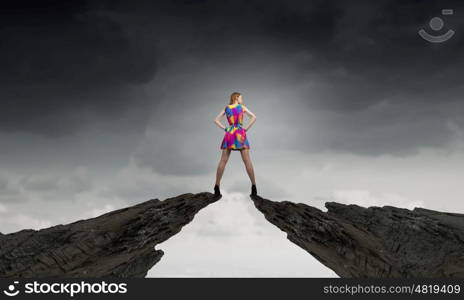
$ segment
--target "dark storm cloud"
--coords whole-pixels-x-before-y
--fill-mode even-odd
[[[20,1],[16,4],[3,4],[0,17],[1,37],[0,60],[1,69],[0,78],[1,86],[0,131],[29,131],[51,136],[61,135],[73,131],[88,121],[103,120],[109,117],[119,117],[132,107],[149,105],[147,99],[132,97],[132,86],[150,81],[156,73],[156,40],[145,40],[143,36],[129,36],[122,25],[92,11],[84,1],[75,1],[71,3],[60,1],[48,1],[32,2],[26,5]]]
[[[464,46],[461,32],[464,28],[460,13],[464,7],[462,1],[382,0],[376,1],[217,1],[180,1],[158,2],[140,1],[135,4],[120,3],[110,8],[121,14],[132,13],[140,17],[141,22],[150,28],[150,24],[158,24],[153,19],[163,22],[165,30],[181,37],[173,47],[186,49],[183,55],[218,63],[245,55],[250,48],[266,48],[283,49],[282,53],[276,54],[275,59],[286,59],[296,52],[307,52],[311,58],[298,64],[294,70],[295,74],[300,74],[302,78],[311,74],[320,85],[307,87],[316,91],[320,97],[311,100],[300,97],[310,107],[344,111],[363,109],[388,97],[399,99],[406,96],[410,102],[426,103],[432,105],[454,100],[463,91],[459,74],[464,64],[462,53]],[[429,19],[440,15],[445,21],[444,29],[435,34],[441,34],[451,28],[458,33],[451,40],[443,44],[432,44],[420,38],[417,33],[419,29],[428,27]],[[441,16],[442,8],[452,8],[456,13],[451,16]]]
[[[175,1],[178,12],[196,26],[197,40],[196,44],[198,53],[220,60],[224,59],[224,49],[233,49],[234,43],[243,39],[248,44],[254,36],[258,42],[264,42],[262,47],[268,47],[269,43],[276,48],[285,46],[288,56],[297,51],[307,51],[312,59],[300,63],[295,72],[316,74],[321,85],[317,88],[321,97],[307,103],[313,107],[347,111],[361,109],[390,97],[400,95],[410,96],[409,100],[432,104],[450,100],[463,91],[460,76],[464,61],[461,54],[464,49],[464,40],[460,32],[464,30],[464,24],[460,15],[464,5],[461,1],[385,0],[381,1],[186,1]],[[437,34],[441,34],[451,28],[457,32],[456,36],[444,44],[432,44],[420,38],[417,33],[419,29],[428,27],[429,19],[440,15],[445,21],[445,27]],[[452,8],[456,13],[451,16],[441,16],[442,8]],[[275,59],[286,59],[284,54]],[[244,54],[237,48],[237,54]]]
[[[376,1],[363,6],[339,1],[344,5],[342,14],[334,22],[331,38],[326,40],[307,38],[302,46],[308,48],[312,54],[316,56],[317,62],[302,66],[302,72],[312,67],[316,68],[318,79],[322,84],[318,88],[321,96],[319,101],[310,102],[313,106],[346,111],[363,109],[388,97],[397,97],[402,102],[407,96],[407,101],[435,105],[454,100],[463,91],[459,73],[463,66],[462,52],[464,44],[464,40],[459,36],[441,45],[435,45],[420,39],[416,31],[425,27],[432,16],[440,16],[441,8],[448,7],[445,3],[416,1]],[[458,16],[445,17],[451,27],[458,32],[463,29],[462,22]],[[462,3],[455,2],[449,6],[459,12]],[[284,34],[291,36],[292,26]],[[318,44],[317,48],[310,47],[312,43]],[[296,15],[293,20],[303,18]]]
[[[307,103],[313,107],[347,111],[361,109],[390,97],[399,95],[410,96],[409,101],[432,104],[450,100],[463,92],[460,76],[464,61],[461,54],[464,49],[464,40],[460,32],[464,30],[464,24],[460,15],[464,5],[462,1],[385,0],[381,1],[224,1],[219,4],[215,1],[177,1],[180,13],[197,26],[198,52],[218,60],[225,59],[222,50],[233,47],[234,43],[241,40],[248,42],[247,36],[253,36],[266,47],[271,43],[275,48],[284,47],[289,55],[297,51],[307,51],[311,56],[310,60],[301,62],[295,72],[316,74],[321,85],[317,87],[321,97]],[[457,32],[456,36],[444,44],[432,44],[420,38],[417,33],[419,29],[428,27],[429,19],[440,15],[445,21],[445,27],[437,34],[441,34],[451,28]],[[451,16],[441,16],[442,8],[452,8],[456,13]],[[216,51],[216,45],[222,45],[221,51]],[[286,59],[284,54],[275,59]]]
[[[50,135],[64,134],[87,124],[116,120],[127,111],[139,109],[125,126],[142,128],[156,101],[169,101],[169,94],[164,99],[149,100],[148,96],[133,96],[137,87],[154,79],[159,64],[175,63],[180,58],[217,65],[246,56],[251,49],[256,52],[274,50],[274,60],[288,60],[295,64],[289,75],[294,81],[284,81],[282,88],[295,88],[292,101],[302,109],[319,109],[344,113],[361,112],[384,101],[391,103],[397,118],[392,118],[389,111],[379,113],[376,117],[360,116],[366,123],[357,123],[350,117],[324,120],[319,139],[321,146],[356,152],[369,152],[365,146],[378,138],[377,128],[384,130],[387,123],[396,120],[390,130],[401,131],[402,126],[409,127],[395,140],[370,147],[372,153],[410,148],[420,144],[441,145],[454,138],[445,125],[449,117],[457,124],[464,125],[459,113],[464,109],[457,101],[462,94],[463,42],[462,1],[381,0],[377,1],[224,1],[208,0],[198,1],[177,0],[173,1],[79,1],[68,4],[50,1],[29,5],[27,9],[14,7],[2,12],[1,89],[0,131],[30,131]],[[446,22],[440,34],[452,27],[456,32],[456,36],[444,44],[431,44],[421,39],[416,32],[421,28],[426,28],[431,17],[439,16],[442,8],[453,8],[456,14],[443,17]],[[419,105],[427,105],[427,109],[417,109],[421,121],[412,126],[407,121]],[[165,114],[153,122],[154,127],[172,117]],[[188,104],[189,97],[180,95],[178,105]],[[292,60],[295,54],[307,53],[306,59]],[[216,74],[202,70],[205,79]],[[255,80],[266,82],[267,73]],[[189,84],[178,81],[178,90]],[[364,140],[356,134],[364,128]],[[430,128],[428,137],[420,128]],[[193,71],[178,67],[180,73]],[[308,145],[298,143],[304,150]],[[257,70],[265,66],[256,65]]]

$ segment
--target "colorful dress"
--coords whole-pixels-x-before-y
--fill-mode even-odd
[[[225,112],[229,126],[226,130],[223,140],[222,140],[220,149],[229,149],[234,150],[247,149],[251,149],[246,135],[246,130],[242,127],[243,123],[243,119],[244,113],[242,104],[236,103],[225,107]]]

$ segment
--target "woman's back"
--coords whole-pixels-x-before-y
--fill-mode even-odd
[[[243,123],[243,116],[244,114],[243,107],[239,102],[235,104],[228,105],[225,107],[225,111],[228,123],[233,126],[236,127],[240,126],[241,127]]]
[[[244,110],[243,105],[239,103],[228,105],[225,108],[225,112],[229,125],[229,127],[224,131],[226,131],[220,147],[222,149],[230,149],[235,150],[246,149],[250,149],[249,142],[246,135],[246,130],[242,127],[244,114]]]

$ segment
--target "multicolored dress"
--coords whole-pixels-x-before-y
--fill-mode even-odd
[[[236,103],[225,107],[225,112],[229,125],[226,129],[224,137],[221,143],[220,149],[229,149],[233,150],[250,149],[250,146],[246,135],[246,131],[243,127],[242,129],[244,113],[242,104]]]

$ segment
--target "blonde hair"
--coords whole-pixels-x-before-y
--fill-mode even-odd
[[[233,104],[238,97],[241,96],[241,93],[237,92],[233,92],[230,97],[230,101],[229,105]]]

